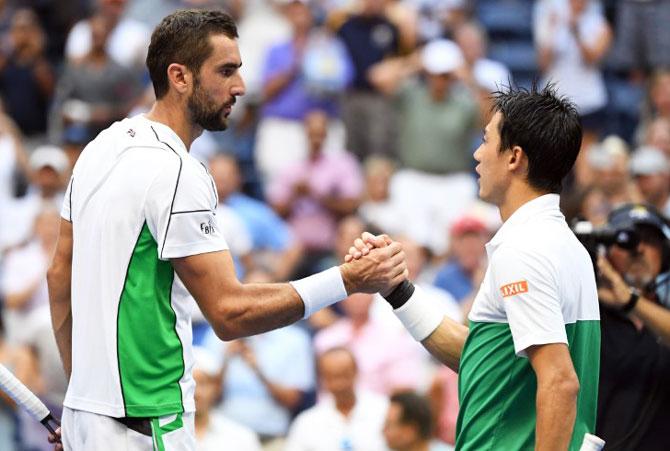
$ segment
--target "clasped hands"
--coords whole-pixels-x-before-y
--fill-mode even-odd
[[[408,278],[408,271],[404,252],[401,244],[393,240],[386,235],[375,236],[365,231],[361,236],[355,240],[348,253],[344,258],[344,262],[340,267],[346,290],[349,295],[355,292],[375,293],[379,292],[384,296],[391,292],[395,287]]]

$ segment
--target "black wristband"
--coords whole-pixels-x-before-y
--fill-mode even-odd
[[[631,294],[629,299],[627,303],[623,306],[621,310],[623,313],[627,313],[634,309],[639,300],[640,296],[640,291],[635,288],[631,288]]]
[[[401,307],[410,299],[414,292],[415,288],[413,284],[409,281],[405,280],[395,287],[393,291],[384,297],[387,302],[391,305],[394,310]]]

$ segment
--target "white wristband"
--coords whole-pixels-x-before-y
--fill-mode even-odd
[[[399,308],[393,311],[415,340],[420,342],[430,335],[440,324],[445,316],[445,312],[435,303],[428,300],[420,287],[415,286],[415,291],[407,302]]]
[[[299,280],[289,282],[300,296],[305,306],[303,319],[307,318],[317,311],[342,300],[348,297],[344,284],[339,267],[333,267],[329,269]]]

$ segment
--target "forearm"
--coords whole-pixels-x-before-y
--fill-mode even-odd
[[[439,327],[420,343],[436,358],[445,365],[453,370],[458,373],[460,361],[462,351],[469,332],[468,327],[453,320],[445,316]]]
[[[670,310],[667,309],[643,297],[641,297],[632,312],[637,317],[657,336],[667,345],[670,345]]]
[[[228,291],[219,303],[221,307],[218,317],[208,319],[218,336],[224,340],[230,340],[262,333],[289,325],[301,319],[304,314],[304,305],[300,297],[293,287],[287,283],[280,284],[253,284],[239,285],[238,289]]]
[[[273,399],[287,409],[292,410],[297,407],[301,399],[302,393],[296,389],[283,386],[275,383],[266,378],[258,369],[256,373],[261,381],[267,389]]]
[[[571,439],[576,416],[577,391],[572,383],[559,382],[538,384],[536,399],[537,422],[536,427],[536,451],[563,451],[568,449]]]

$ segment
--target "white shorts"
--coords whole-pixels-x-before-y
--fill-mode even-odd
[[[62,416],[62,441],[65,451],[195,451],[194,418],[194,413],[175,414],[157,418],[151,420],[151,436],[142,434],[131,429],[113,418],[85,411],[75,410],[65,407]]]

